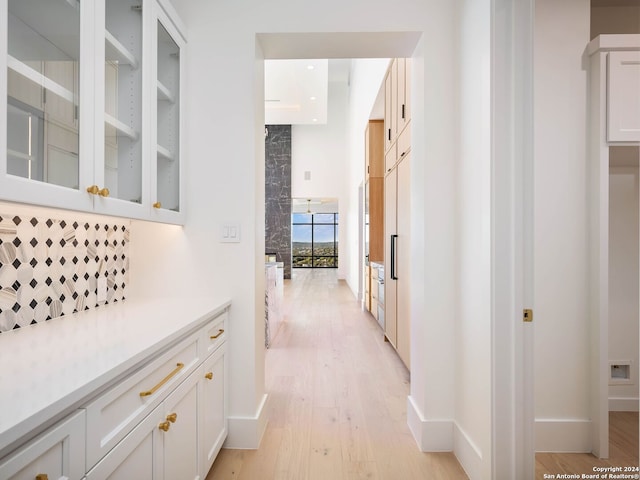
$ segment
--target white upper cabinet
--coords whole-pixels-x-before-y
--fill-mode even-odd
[[[0,18],[7,27],[8,37],[0,39],[0,56],[7,63],[0,76],[0,107],[7,117],[7,129],[0,133],[0,150],[7,153],[0,158],[0,199],[113,215],[175,223],[183,222],[180,164],[180,87],[184,82],[181,56],[185,43],[184,29],[171,5],[162,0],[0,0],[0,9],[8,14]]]
[[[165,221],[173,217],[181,218],[183,213],[183,190],[180,186],[182,175],[181,167],[182,161],[180,136],[181,132],[181,94],[184,63],[183,53],[185,41],[178,28],[164,10],[158,8],[154,24],[154,61],[152,70],[155,74],[155,86],[156,98],[152,105],[152,118],[157,119],[154,128],[153,149],[154,153],[151,164],[151,193],[154,218]]]
[[[607,113],[608,121],[608,141],[613,142],[640,142],[640,51],[610,51],[608,58],[608,109]]]
[[[3,111],[6,116],[6,127],[0,134],[2,151],[7,153],[0,159],[0,195],[2,199],[85,210],[91,209],[93,201],[84,190],[84,184],[91,181],[92,162],[83,159],[91,159],[91,129],[83,126],[92,124],[86,120],[93,118],[92,90],[94,86],[88,75],[91,55],[91,42],[81,42],[82,24],[92,21],[93,5],[72,0],[2,0],[2,8],[7,36],[2,38],[0,46],[6,65],[2,70],[2,86],[6,92],[1,97]]]

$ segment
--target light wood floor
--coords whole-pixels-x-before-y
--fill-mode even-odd
[[[259,450],[222,450],[206,480],[343,480],[359,479],[382,480],[451,480],[468,478],[452,454],[420,453],[406,425],[406,399],[409,392],[409,374],[390,346],[384,342],[381,331],[372,316],[361,311],[346,283],[336,281],[336,270],[294,270],[296,279],[285,282],[286,322],[266,354],[266,387],[270,397],[270,420]],[[610,459],[600,460],[589,454],[536,453],[536,479],[542,479],[545,473],[591,473],[594,466],[638,466],[638,413],[619,412],[610,415]]]
[[[609,436],[610,457],[606,459],[599,459],[590,454],[572,454],[536,453],[536,479],[542,479],[545,473],[556,475],[560,473],[577,474],[593,474],[593,467],[626,467],[638,466],[638,412],[609,412],[609,419],[610,423]]]
[[[286,321],[266,355],[266,388],[270,396],[270,418],[266,433],[258,450],[222,450],[206,480],[267,480],[271,479],[314,480],[366,479],[375,480],[451,480],[468,478],[452,453],[420,453],[406,423],[406,404],[409,391],[409,374],[390,346],[383,342],[382,332],[373,318],[360,310],[352,293],[345,283],[336,280],[336,269],[300,271],[294,270],[295,279],[285,285]]]

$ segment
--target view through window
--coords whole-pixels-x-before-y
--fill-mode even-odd
[[[292,213],[292,267],[297,268],[338,268],[338,213]]]

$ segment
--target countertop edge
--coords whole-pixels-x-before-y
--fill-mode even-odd
[[[171,345],[192,334],[204,325],[207,320],[217,316],[230,308],[231,299],[219,301],[211,301],[212,308],[207,308],[194,319],[171,332],[156,343],[130,357],[66,395],[62,398],[13,425],[0,433],[0,462],[8,454],[18,449],[25,443],[36,437],[55,424],[84,405],[101,392],[107,389],[116,382],[151,359]]]

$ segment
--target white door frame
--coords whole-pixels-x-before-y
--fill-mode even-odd
[[[492,475],[495,479],[509,478],[533,479],[535,474],[533,345],[533,323],[523,323],[523,308],[533,308],[533,92],[534,0],[492,0],[492,63],[491,67],[492,113],[492,382]]]

